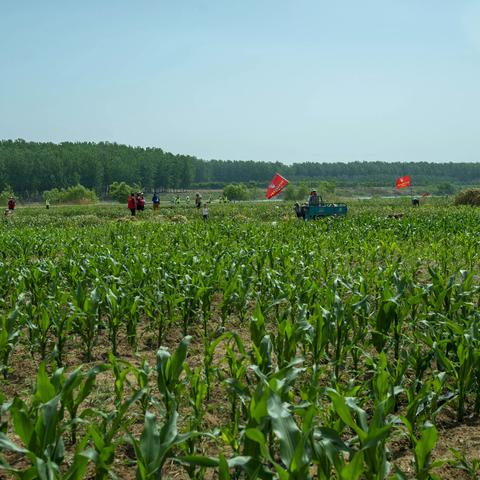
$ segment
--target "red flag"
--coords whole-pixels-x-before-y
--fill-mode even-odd
[[[266,198],[269,199],[278,194],[282,191],[289,182],[283,177],[279,174],[277,173],[272,179],[267,189],[266,194]]]
[[[410,176],[404,176],[396,179],[396,188],[398,189],[408,187],[410,186]]]

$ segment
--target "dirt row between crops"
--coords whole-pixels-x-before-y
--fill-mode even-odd
[[[433,455],[434,459],[446,461],[453,458],[450,447],[460,451],[469,459],[480,458],[480,422],[478,418],[468,418],[462,425],[452,420],[454,412],[447,409],[442,412],[437,424],[439,439]],[[11,364],[14,368],[7,381],[1,384],[2,391],[9,400],[15,395],[28,399],[32,391],[36,377],[39,359],[30,355],[27,345],[23,342],[17,345],[11,356]],[[146,325],[139,323],[138,336],[140,343],[135,353],[123,337],[119,344],[120,359],[139,367],[145,358],[154,371],[156,362],[156,335]],[[107,331],[101,329],[93,353],[94,361],[89,363],[83,361],[81,347],[72,339],[65,348],[64,362],[66,371],[70,371],[82,364],[88,368],[107,361],[110,349]],[[213,383],[210,401],[205,403],[205,415],[203,421],[203,430],[207,431],[227,425],[230,420],[230,409],[225,397],[225,391],[219,383]],[[100,408],[104,410],[113,409],[113,386],[114,380],[113,373],[109,370],[98,375],[95,389],[83,404],[83,408]],[[393,467],[397,466],[410,477],[414,479],[413,457],[406,438],[398,434],[389,443]],[[135,465],[133,448],[128,445],[120,445],[117,449],[114,467],[114,471],[118,478],[128,480],[135,478]],[[203,365],[204,348],[200,324],[193,326],[190,332],[192,338],[187,359],[190,369]],[[181,480],[187,480],[189,476],[183,467],[169,459],[164,466],[164,477]],[[440,478],[451,479],[471,479],[467,473],[446,463],[435,472]],[[212,439],[205,439],[200,445],[199,454],[218,455],[221,451],[228,456],[231,452]],[[227,331],[238,333],[247,347],[250,343],[250,333],[247,325],[243,324],[236,318],[230,318]],[[181,340],[181,327],[167,329],[163,344],[173,353]],[[131,413],[133,422],[128,430],[138,437],[143,429],[143,417],[140,410],[137,406]],[[24,460],[8,453],[7,458],[18,468],[25,465]],[[220,328],[220,315],[214,315],[210,323],[211,332]],[[223,352],[220,345],[215,352],[214,365],[220,365],[223,360]],[[67,443],[67,460],[73,456],[73,450]],[[14,441],[21,443],[11,430],[7,433]],[[210,469],[205,478],[210,479],[216,478]],[[89,479],[95,478],[93,465],[90,469]],[[155,384],[155,375],[152,373],[151,384]],[[0,474],[0,478],[12,478]],[[178,430],[182,430],[181,419]]]

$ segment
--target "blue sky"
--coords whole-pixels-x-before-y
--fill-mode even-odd
[[[188,153],[202,158],[245,159],[286,162],[375,160],[394,161],[480,161],[480,0],[221,0],[132,1],[122,0],[0,0],[0,138],[20,138],[43,141],[108,141],[145,146],[157,146],[176,153]]]

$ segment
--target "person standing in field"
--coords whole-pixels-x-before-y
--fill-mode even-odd
[[[140,211],[144,211],[145,205],[145,199],[143,193],[139,193],[137,199],[137,204],[136,202],[137,210]]]
[[[309,202],[309,206],[318,206],[319,204],[319,199],[316,190],[312,190],[310,194],[308,204]]]
[[[156,210],[158,210],[160,204],[160,200],[159,196],[155,191],[152,198],[153,209]]]
[[[203,220],[206,221],[208,220],[209,212],[208,208],[208,204],[206,203],[204,203],[202,212]]]
[[[201,208],[201,204],[202,198],[199,192],[198,191],[195,195],[195,205],[197,209],[199,209]]]
[[[127,205],[129,210],[131,211],[131,215],[134,216],[135,216],[136,212],[136,203],[135,194],[132,192],[128,197]]]
[[[12,212],[13,212],[16,206],[16,202],[13,196],[9,198],[8,203],[8,210]]]
[[[50,207],[50,203],[49,199],[46,199],[45,203],[46,209],[49,209]]]

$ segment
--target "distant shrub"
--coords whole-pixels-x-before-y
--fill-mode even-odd
[[[124,182],[113,182],[109,187],[109,191],[108,196],[113,199],[121,203],[126,203],[130,193],[137,192],[141,191],[141,187],[136,184],[130,186]]]
[[[290,183],[285,189],[283,193],[283,199],[289,201],[293,200],[297,200],[306,201],[313,187],[311,187],[305,182],[300,182],[302,183],[294,184]]]
[[[336,185],[336,181],[322,181],[319,183],[318,190],[321,195],[335,194]]]
[[[98,201],[98,198],[95,192],[79,184],[75,186],[69,187],[65,189],[59,189],[55,188],[51,190],[43,192],[43,196],[44,200],[49,200],[53,204],[67,203],[84,204],[94,203]]]
[[[443,182],[439,184],[438,184],[436,188],[436,193],[442,195],[451,195],[455,193],[455,186],[448,182]]]
[[[2,192],[0,194],[0,203],[3,204],[7,204],[8,201],[10,197],[15,197],[15,195],[12,188],[8,185],[6,185]]]
[[[455,205],[465,205],[480,206],[480,189],[469,189],[462,191],[457,194],[455,200]]]
[[[249,192],[245,186],[241,184],[231,184],[224,187],[223,194],[230,200],[249,200]]]
[[[296,200],[297,200],[297,190],[294,185],[290,184],[285,188],[283,195],[283,199],[287,201]]]

